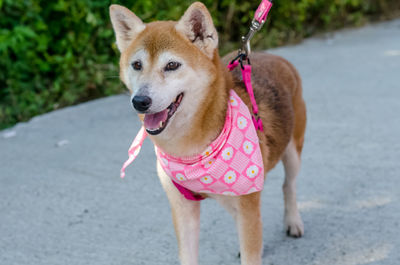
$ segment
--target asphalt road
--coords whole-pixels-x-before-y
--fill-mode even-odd
[[[286,238],[283,228],[283,207],[281,187],[284,173],[280,165],[269,174],[263,194],[264,246],[264,264],[285,265],[319,264],[323,265],[400,264],[400,166],[400,19],[359,29],[347,30],[321,37],[309,39],[299,45],[270,50],[289,59],[299,70],[304,80],[304,92],[309,118],[301,173],[298,179],[298,199],[306,230],[303,239]],[[155,173],[155,158],[151,142],[147,140],[140,156],[128,170],[126,179],[122,180],[118,177],[120,166],[127,157],[127,149],[139,128],[139,123],[131,108],[128,95],[119,95],[71,107],[40,116],[0,133],[0,265],[106,265],[149,264],[153,265],[178,264],[176,242],[168,204]],[[202,205],[200,252],[200,263],[206,265],[239,264],[237,239],[233,220],[215,201],[207,200]]]

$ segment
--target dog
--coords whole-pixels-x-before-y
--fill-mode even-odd
[[[117,47],[121,53],[120,62],[120,78],[132,94],[131,100],[147,132],[157,149],[175,157],[190,157],[202,153],[221,133],[226,122],[228,104],[232,90],[251,111],[251,101],[243,83],[239,69],[229,72],[225,65],[235,57],[234,51],[221,59],[218,53],[218,35],[207,8],[201,3],[195,2],[185,12],[179,21],[158,21],[145,24],[135,14],[125,7],[117,5],[110,5],[110,16],[116,38]],[[306,107],[302,95],[302,86],[300,77],[293,65],[281,57],[265,53],[253,53],[249,56],[253,69],[252,75],[254,92],[263,124],[263,131],[257,131],[259,150],[262,155],[263,177],[280,161],[284,162],[285,180],[283,185],[284,203],[284,225],[288,236],[301,237],[305,231],[296,200],[296,177],[299,172],[306,125]],[[262,263],[262,247],[261,191],[255,191],[248,194],[233,196],[211,193],[193,192],[195,196],[215,199],[233,216],[237,224],[240,246],[241,265],[258,265]],[[157,170],[162,186],[166,193],[171,206],[172,216],[179,248],[179,256],[181,264],[198,265],[198,252],[200,209],[200,201],[186,199],[173,182],[158,158]]]

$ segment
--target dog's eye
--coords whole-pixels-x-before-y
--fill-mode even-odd
[[[132,63],[132,66],[134,70],[139,71],[142,69],[142,63],[140,61],[136,61]]]
[[[172,61],[174,62],[170,62],[166,65],[164,70],[167,71],[173,71],[179,68],[181,65],[180,63],[176,62]]]

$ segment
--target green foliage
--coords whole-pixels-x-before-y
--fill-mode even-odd
[[[113,33],[110,27],[108,17],[108,9],[109,1],[63,1],[5,0],[1,2],[0,21],[0,122],[3,127],[21,120],[25,120],[35,115],[89,99],[111,94],[121,91],[122,87],[118,82],[117,55],[111,48],[113,41]]]
[[[149,0],[125,0],[118,1],[96,0],[0,0],[0,129],[45,112],[98,97],[114,94],[125,90],[118,79],[117,59],[119,55],[114,43],[114,38],[108,14],[108,6],[114,2],[128,7],[146,22],[157,20],[177,20],[192,1],[180,0],[153,1]],[[399,0],[276,0],[272,11],[266,26],[252,41],[253,47],[265,48],[299,40],[318,31],[330,30],[348,25],[359,25],[372,16],[388,15],[400,9]],[[212,15],[216,26],[220,34],[221,52],[238,48],[240,36],[246,33],[251,19],[259,1],[250,1],[224,0],[220,1],[204,0]]]

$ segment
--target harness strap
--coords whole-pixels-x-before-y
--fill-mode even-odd
[[[244,65],[241,71],[242,73],[243,81],[245,84],[246,89],[250,97],[250,99],[252,106],[252,110],[253,114],[252,117],[253,123],[257,130],[262,131],[263,131],[263,126],[261,118],[258,115],[258,106],[256,102],[252,85],[251,80],[251,71],[252,69],[250,64],[246,65]]]
[[[244,65],[241,71],[243,79],[243,81],[247,90],[248,95],[249,93],[251,103],[252,105],[252,109],[254,114],[258,114],[258,106],[256,102],[252,85],[251,80],[251,72],[252,70],[251,65]]]
[[[194,201],[200,201],[206,199],[200,195],[195,194],[190,190],[178,184],[174,181],[171,179],[172,182],[178,190],[186,199]]]
[[[239,54],[239,56],[237,57],[228,64],[227,68],[231,71],[236,68],[239,64],[240,62],[241,68],[242,78],[246,88],[246,90],[249,95],[252,106],[252,120],[254,125],[257,130],[262,131],[263,131],[263,126],[261,118],[258,115],[258,106],[255,98],[251,80],[251,74],[252,68],[249,60],[247,60],[249,64],[243,64],[243,60],[244,54]]]

